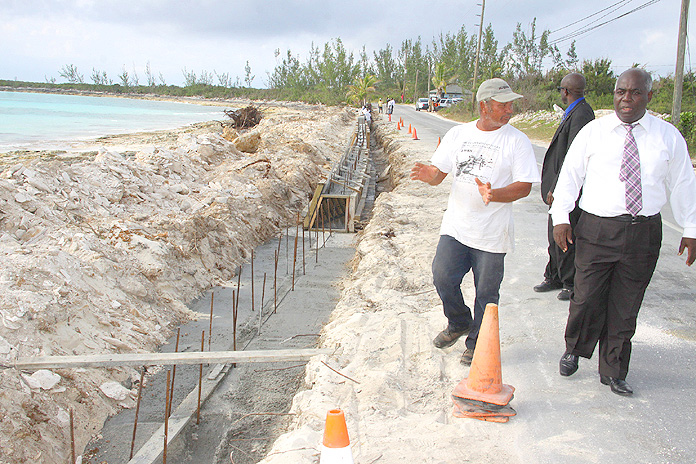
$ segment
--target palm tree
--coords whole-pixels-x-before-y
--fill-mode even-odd
[[[454,82],[458,77],[454,75],[454,71],[452,68],[448,68],[443,62],[441,62],[435,65],[432,81],[436,89],[438,96],[440,99],[445,92],[447,85]]]
[[[370,95],[376,91],[375,86],[378,82],[376,75],[369,74],[361,78],[356,77],[352,85],[348,85],[348,90],[346,94],[349,103],[357,103],[363,106],[366,105]]]

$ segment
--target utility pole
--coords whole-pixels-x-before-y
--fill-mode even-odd
[[[417,89],[418,81],[419,71],[417,68],[416,73],[415,83],[414,90],[414,103],[418,101],[417,96]]]
[[[678,126],[680,121],[681,105],[683,85],[683,75],[685,48],[688,22],[688,13],[690,0],[682,0],[680,19],[678,42],[677,59],[674,82],[673,105],[671,118],[674,125]]]
[[[479,59],[480,54],[482,37],[484,19],[485,1],[486,0],[482,0],[481,9],[478,43],[476,56],[472,87],[472,112],[475,112],[476,104],[476,90]],[[688,2],[690,0],[683,0]]]
[[[432,64],[430,54],[428,57],[428,95],[427,95],[430,100],[430,90],[431,90],[430,86],[432,79]]]

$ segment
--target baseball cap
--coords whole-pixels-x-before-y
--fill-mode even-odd
[[[482,101],[490,98],[500,103],[506,103],[523,97],[524,96],[513,92],[508,84],[503,79],[497,78],[492,78],[481,83],[477,92],[477,101]]]

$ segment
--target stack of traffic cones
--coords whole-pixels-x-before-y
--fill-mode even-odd
[[[486,421],[501,422],[507,422],[511,416],[516,415],[516,411],[508,405],[513,396],[514,387],[502,384],[501,363],[499,333],[498,306],[494,304],[487,304],[485,310],[468,378],[463,379],[455,388],[453,392],[454,410],[453,415],[457,417],[468,417]]]
[[[321,447],[320,464],[353,464],[353,460],[347,428],[343,411],[339,409],[332,409],[327,414],[323,442]]]

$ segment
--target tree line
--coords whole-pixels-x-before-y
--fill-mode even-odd
[[[427,44],[420,38],[403,40],[397,49],[390,44],[370,54],[364,47],[356,53],[347,49],[339,37],[320,46],[312,44],[304,59],[291,50],[275,49],[276,65],[272,72],[267,73],[266,89],[251,88],[254,76],[247,60],[244,78],[232,79],[229,73],[183,71],[184,87],[167,85],[161,73],[153,72],[148,61],[142,80],[134,68],[130,73],[125,66],[115,81],[103,71],[92,68],[90,85],[74,65],[64,65],[59,74],[67,83],[59,84],[52,78],[45,83],[21,83],[0,80],[0,85],[10,86],[47,87],[127,94],[157,94],[167,96],[201,96],[211,98],[244,98],[293,100],[334,105],[391,97],[408,102],[427,95],[429,90],[435,89],[441,92],[450,84],[454,83],[470,91],[474,86],[474,71],[477,66],[476,84],[490,77],[502,77],[527,98],[518,104],[518,111],[548,110],[560,100],[556,89],[562,77],[570,71],[582,72],[587,80],[587,98],[594,108],[611,108],[615,75],[607,58],[579,61],[574,42],[563,53],[549,41],[550,30],[538,31],[535,18],[526,28],[518,22],[510,42],[501,47],[490,23],[482,32],[478,67],[475,61],[478,45],[478,34],[469,34],[463,25],[456,33],[442,33]],[[648,108],[659,113],[670,113],[674,83],[672,77],[657,77],[654,82],[654,97]],[[692,71],[685,75],[682,108],[692,127],[696,125],[696,79]]]

